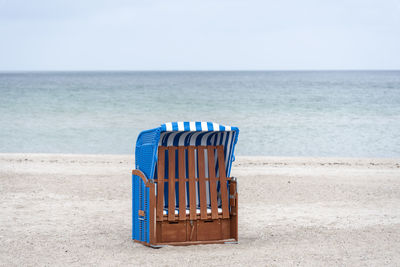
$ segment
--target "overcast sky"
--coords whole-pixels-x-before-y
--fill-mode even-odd
[[[108,0],[84,0],[80,1],[64,0],[0,0],[0,70],[256,70],[349,69],[400,69],[400,1],[396,0],[278,0],[203,0],[199,1],[161,0]]]

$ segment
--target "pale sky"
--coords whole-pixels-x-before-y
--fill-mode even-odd
[[[400,69],[400,1],[396,0],[273,0],[203,0],[199,1],[167,0],[84,0],[80,1],[64,0],[0,0],[0,70],[208,70],[313,70],[336,69]]]

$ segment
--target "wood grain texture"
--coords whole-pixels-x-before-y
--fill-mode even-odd
[[[176,199],[175,190],[175,179],[176,181],[175,174],[175,154],[176,148],[174,147],[169,147],[168,150],[168,162],[169,160],[168,166],[169,164],[168,173],[168,220],[171,221],[175,221],[175,197]]]
[[[179,171],[178,175],[179,181],[179,220],[186,220],[186,175],[185,166],[186,168],[185,159],[185,148],[183,147],[179,147],[178,150],[178,161]]]
[[[205,170],[205,166],[204,149],[199,147],[198,152],[198,164],[199,180],[198,184],[199,190],[200,197],[199,195],[200,201],[200,209],[201,219],[207,219],[207,208],[206,189]]]
[[[164,190],[165,162],[165,149],[161,147],[159,147],[158,152],[158,162],[157,166],[158,170],[157,187],[157,212],[156,210],[157,216],[157,221],[162,221],[163,219],[164,199]]]
[[[225,159],[224,155],[223,146],[217,146],[218,164],[219,169],[219,173],[220,187],[222,208],[223,218],[229,218],[229,202],[227,188],[226,170],[225,165]]]
[[[209,175],[210,183],[209,181],[210,187],[210,194],[211,210],[213,220],[218,218],[218,213],[217,192],[216,180],[215,169],[215,165],[214,148],[212,147],[207,147],[208,165]]]
[[[196,218],[196,194],[195,189],[196,191],[195,182],[195,160],[194,156],[195,151],[193,146],[189,146],[188,149],[188,165],[189,185],[189,194],[190,214],[190,220],[195,220]]]

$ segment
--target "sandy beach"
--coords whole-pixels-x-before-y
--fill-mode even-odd
[[[227,264],[231,265],[268,266],[400,266],[400,160],[390,159],[300,158],[237,157],[231,174],[239,179],[239,244],[219,245],[208,245],[152,249],[131,241],[131,171],[135,159],[129,155],[73,155],[51,154],[0,154],[0,265],[10,266],[95,265],[107,266],[126,265],[188,265],[199,266]]]

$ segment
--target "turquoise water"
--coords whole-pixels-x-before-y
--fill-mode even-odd
[[[92,153],[133,153],[137,135],[141,130],[155,127],[167,121],[213,121],[228,125],[238,126],[241,130],[236,155],[306,156],[385,157],[400,157],[400,71],[277,72],[46,72],[0,73],[0,152]]]

